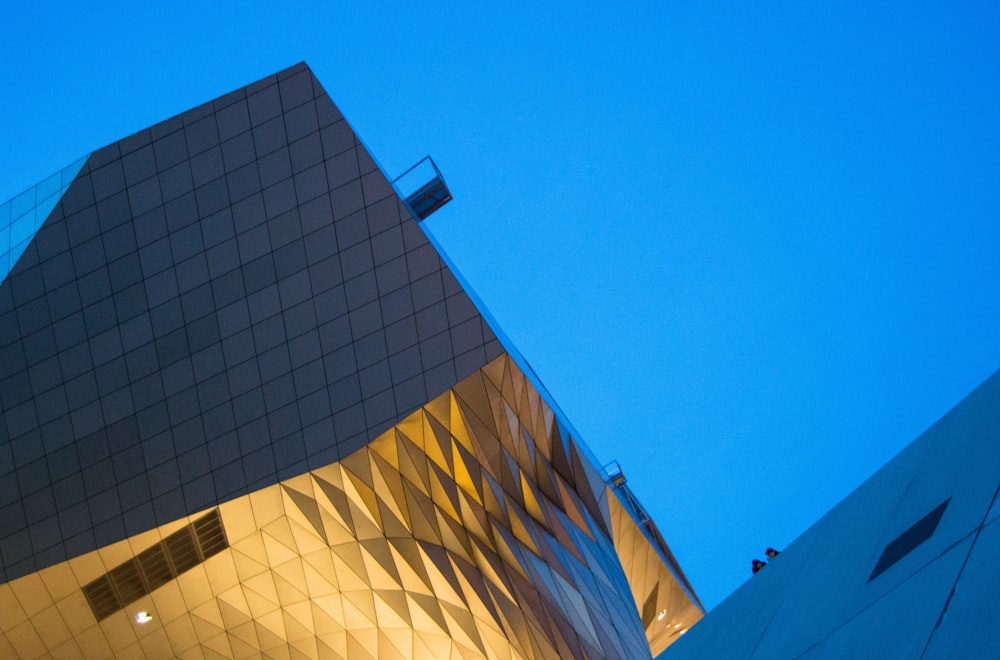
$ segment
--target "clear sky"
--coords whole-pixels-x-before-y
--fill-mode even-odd
[[[443,171],[456,199],[426,223],[601,460],[618,460],[709,608],[750,577],[750,561],[770,545],[783,547],[1000,366],[1000,8],[996,3],[727,2],[567,3],[199,2],[158,3],[25,2],[5,8],[0,26],[0,200],[6,200],[98,147],[305,59],[381,165],[393,176],[430,152]]]

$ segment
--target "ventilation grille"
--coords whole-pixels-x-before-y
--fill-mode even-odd
[[[82,591],[99,622],[228,547],[228,543],[218,508],[167,537],[161,542],[149,548],[130,560],[123,563],[85,586]]]

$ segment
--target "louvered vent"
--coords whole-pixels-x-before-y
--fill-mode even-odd
[[[161,542],[147,549],[132,559],[123,563],[85,586],[83,591],[98,621],[104,619],[228,547],[228,543],[218,508],[167,537]]]

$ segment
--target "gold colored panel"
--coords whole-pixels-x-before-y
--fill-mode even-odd
[[[312,604],[307,600],[282,607],[282,615],[289,642],[294,642],[312,639],[316,633],[312,615]]]
[[[73,586],[78,590],[57,602],[56,604],[72,635],[78,635],[87,630],[91,623],[90,619],[91,613],[85,599],[79,589],[78,585],[74,581]]]
[[[58,601],[76,591],[75,586],[76,580],[71,568],[66,564],[60,564],[53,567],[54,570],[46,572],[40,575],[47,591],[53,600]]]
[[[296,559],[274,568],[274,581],[279,603],[283,606],[291,606],[305,601],[309,599],[303,563],[300,559]]]
[[[18,600],[10,584],[0,584],[0,630],[6,631],[13,628],[26,620],[28,616],[25,609]]]
[[[23,611],[24,617],[33,617],[51,604],[51,598],[40,575],[35,573],[9,583],[15,597]]]
[[[211,589],[211,584],[207,577],[204,566],[197,566],[177,578],[177,582],[180,587],[185,602],[189,608],[194,608],[212,599],[214,595]]]
[[[70,638],[71,633],[56,605],[52,605],[33,617],[32,622],[38,634],[46,648],[57,648]]]

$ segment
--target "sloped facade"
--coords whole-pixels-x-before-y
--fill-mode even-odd
[[[524,375],[513,347],[504,346],[304,63],[94,152],[50,183],[0,207],[0,224],[6,223],[6,272],[0,291],[0,656],[304,657],[633,657],[657,652],[700,617],[700,607],[659,537],[617,498],[538,383]]]
[[[995,632],[999,611],[1000,571],[996,566],[1000,550],[1000,372],[996,372],[960,403],[816,523],[663,654],[664,660],[699,658],[767,659],[818,658],[1000,658]]]

